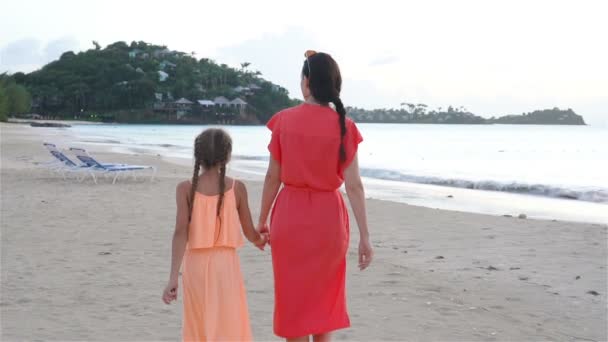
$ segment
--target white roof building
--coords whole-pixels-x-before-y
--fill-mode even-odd
[[[247,104],[248,103],[239,98],[236,98],[230,101],[230,105],[237,106],[246,106]]]
[[[178,99],[180,100],[175,101],[176,104],[180,104],[187,105],[193,104],[193,102],[188,100],[189,99],[183,98]]]
[[[160,71],[159,69],[158,73],[159,77],[159,81],[162,82],[164,82],[169,76],[169,74],[163,71]]]
[[[197,101],[199,105],[207,107],[213,106],[216,104],[213,101],[209,100],[199,100]]]
[[[216,97],[213,101],[216,105],[222,106],[226,106],[230,105],[230,101],[226,98],[222,96],[218,96],[220,97]]]

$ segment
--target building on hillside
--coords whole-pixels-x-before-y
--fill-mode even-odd
[[[181,98],[174,102],[176,106],[176,108],[186,109],[189,108],[193,105],[193,102],[185,98]]]
[[[253,95],[253,93],[249,87],[238,86],[232,89],[237,93],[242,95],[247,96]]]
[[[158,49],[153,52],[153,56],[156,58],[158,58],[166,56],[171,54],[171,52],[169,49],[165,48],[163,49]]]
[[[240,98],[237,97],[231,101],[230,102],[230,106],[236,108],[241,115],[245,113],[247,106],[247,102],[246,102]]]
[[[209,100],[199,100],[197,101],[200,106],[209,109],[207,108],[212,108],[216,105],[215,104],[213,101]]]
[[[218,96],[220,97],[216,97],[213,101],[217,107],[229,107],[230,105],[230,101],[226,98],[223,96]]]
[[[159,77],[159,81],[162,82],[164,82],[169,76],[169,74],[161,70],[159,70],[158,73]]]
[[[234,99],[230,101],[230,106],[238,108],[245,107],[247,106],[247,102],[243,100],[242,99],[237,97],[237,98]]]
[[[254,91],[261,90],[262,88],[256,84],[252,83],[247,86],[250,90]]]
[[[192,108],[193,102],[185,98],[180,98],[180,99],[174,102],[174,104],[176,109],[176,113],[177,119],[179,119],[185,115],[189,114],[191,112]]]
[[[167,69],[168,68],[175,68],[176,66],[177,65],[169,61],[165,60],[163,60],[159,65],[159,67],[163,70]]]
[[[141,52],[142,54],[142,50],[138,49],[133,49],[128,53],[130,58],[136,58]]]

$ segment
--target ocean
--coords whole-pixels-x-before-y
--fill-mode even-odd
[[[435,208],[501,215],[517,215],[523,213],[530,217],[608,223],[608,128],[588,126],[473,125],[362,124],[358,124],[365,141],[360,146],[359,155],[361,171],[369,197]],[[145,125],[113,125],[75,125],[69,128],[79,140],[74,143],[110,145],[114,151],[123,153],[150,152],[173,158],[191,159],[193,139],[205,126]],[[264,126],[224,126],[234,141],[232,169],[261,179],[264,174],[268,159],[267,145],[271,134]]]

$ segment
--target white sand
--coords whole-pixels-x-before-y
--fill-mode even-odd
[[[517,219],[430,209],[370,199],[368,203],[371,232],[377,258],[366,272],[356,270],[357,233],[354,224],[349,255],[348,294],[352,328],[337,332],[336,339],[365,341],[394,340],[493,341],[586,340],[607,341],[607,225]],[[176,340],[180,337],[181,303],[165,306],[159,299],[169,271],[171,237],[174,221],[174,186],[191,175],[191,168],[168,163],[156,156],[146,155],[127,156],[103,152],[103,146],[86,146],[104,161],[155,165],[160,169],[156,181],[120,180],[115,186],[105,179],[96,185],[89,179],[82,183],[67,181],[33,165],[32,161],[50,160],[40,143],[47,139],[66,147],[69,136],[66,130],[1,124],[1,135],[1,337],[1,341],[44,340],[92,340],[123,341]],[[272,333],[273,290],[270,256],[247,245],[240,253],[248,292],[254,335],[260,341],[277,340]],[[254,218],[259,208],[261,183],[248,182]]]

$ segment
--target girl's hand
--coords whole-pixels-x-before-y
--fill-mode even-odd
[[[360,240],[359,247],[359,265],[360,270],[363,270],[367,268],[370,264],[372,260],[373,256],[373,252],[369,238],[364,238]]]
[[[264,251],[265,245],[268,243],[269,237],[268,233],[261,233],[258,239],[254,244],[257,248],[263,251]]]
[[[178,281],[177,279],[170,279],[168,283],[163,292],[163,294],[162,299],[165,304],[169,304],[177,299]]]

